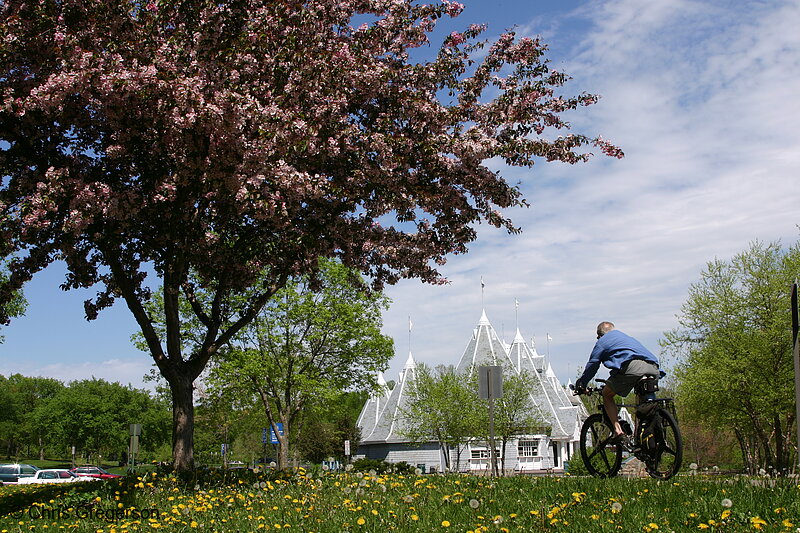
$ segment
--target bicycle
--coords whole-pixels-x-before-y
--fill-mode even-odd
[[[624,438],[615,440],[613,427],[603,408],[602,395],[598,407],[599,413],[591,414],[582,425],[580,436],[580,453],[587,470],[594,476],[603,478],[614,477],[622,466],[623,452],[627,452],[643,462],[647,472],[651,477],[662,480],[670,479],[679,471],[682,461],[683,443],[675,412],[673,399],[669,398],[656,398],[655,392],[658,388],[658,379],[646,375],[634,387],[637,400],[637,404],[618,404],[618,407],[634,408],[636,415],[636,427],[632,430],[629,423],[625,420],[620,419],[620,424],[625,434]],[[587,387],[584,391],[578,392],[571,386],[575,394],[583,394],[590,396],[602,392],[602,387]],[[606,380],[596,379],[602,383]]]

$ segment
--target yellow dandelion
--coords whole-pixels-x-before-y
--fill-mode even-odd
[[[723,511],[721,515],[721,519],[726,519],[731,516],[731,511],[728,509],[727,509]]]
[[[451,526],[449,525],[451,525],[449,521],[446,520],[442,521],[441,525],[446,528]]]
[[[363,525],[367,522],[366,521],[364,517],[359,517],[357,520],[357,524],[359,525]]]
[[[419,516],[415,514],[412,514],[410,518],[414,521],[418,521],[419,520]]]

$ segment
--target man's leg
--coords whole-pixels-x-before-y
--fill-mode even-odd
[[[615,391],[611,387],[606,384],[603,388],[602,392],[604,408],[607,415],[613,426],[614,436],[618,436],[624,434],[619,423],[618,416],[618,409],[614,400],[616,395]]]

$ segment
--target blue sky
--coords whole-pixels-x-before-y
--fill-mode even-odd
[[[662,333],[678,325],[675,316],[707,261],[727,258],[747,248],[751,240],[793,242],[799,238],[800,114],[800,5],[795,1],[696,1],[644,2],[640,0],[595,1],[473,0],[447,30],[462,29],[472,23],[487,23],[490,38],[515,25],[519,35],[541,35],[550,46],[551,65],[573,75],[567,91],[600,93],[600,103],[569,117],[577,133],[600,134],[622,147],[627,155],[621,160],[598,157],[583,165],[538,164],[532,169],[497,168],[511,181],[519,181],[531,207],[508,212],[524,232],[516,237],[483,225],[468,255],[452,258],[443,270],[451,284],[435,288],[409,279],[387,290],[394,303],[386,314],[384,331],[395,338],[397,355],[385,377],[395,379],[409,352],[408,317],[414,322],[410,346],[416,360],[428,364],[457,363],[482,312],[481,276],[486,284],[482,303],[497,332],[512,340],[517,324],[526,340],[535,337],[539,353],[548,353],[555,372],[565,381],[574,376],[592,348],[596,323],[609,319],[656,351]],[[135,350],[129,339],[137,327],[121,301],[90,324],[83,320],[82,301],[92,292],[60,291],[63,271],[57,264],[35,278],[27,288],[28,314],[0,331],[7,339],[0,347],[0,374],[45,375],[67,380],[93,376],[138,385],[150,366],[149,355]]]

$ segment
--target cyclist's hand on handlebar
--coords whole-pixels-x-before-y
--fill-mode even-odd
[[[569,386],[573,390],[573,394],[576,395],[585,394],[587,391],[586,386],[579,382],[574,385]]]

